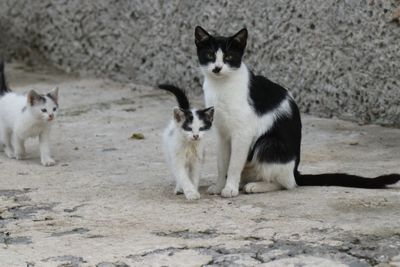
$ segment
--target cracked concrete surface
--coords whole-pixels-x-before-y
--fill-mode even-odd
[[[59,85],[61,112],[52,132],[53,150],[57,166],[45,168],[39,163],[37,140],[29,141],[27,147],[28,159],[23,161],[10,160],[0,153],[0,266],[96,266],[100,267],[153,266],[375,266],[400,265],[400,189],[373,190],[332,187],[305,187],[292,190],[253,195],[241,195],[233,200],[205,194],[205,190],[216,175],[215,156],[212,137],[208,141],[208,150],[201,183],[201,200],[192,202],[185,200],[183,196],[173,196],[173,182],[164,162],[160,145],[161,133],[171,115],[174,100],[171,96],[148,87],[131,84],[122,84],[100,79],[83,79],[54,72],[44,68],[33,71],[21,64],[10,64],[7,71],[12,89],[21,92],[33,88],[43,92]],[[303,116],[304,123],[301,171],[308,173],[342,171],[371,176],[391,172],[400,172],[400,130],[380,127],[375,125],[363,126],[343,121]],[[129,138],[135,132],[144,134],[144,140],[133,140]],[[201,105],[201,98],[193,97],[195,103]]]

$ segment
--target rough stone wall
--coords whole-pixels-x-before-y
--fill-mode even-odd
[[[146,1],[132,0],[43,0],[39,1],[21,0],[0,0],[0,51],[8,57],[24,57],[39,53],[45,59],[56,66],[67,71],[103,75],[150,85],[160,82],[171,82],[199,92],[202,78],[198,70],[193,37],[194,26],[201,25],[210,32],[225,35],[232,34],[244,26],[248,27],[250,36],[245,60],[252,69],[289,88],[303,111],[324,116],[336,116],[365,123],[370,122],[400,126],[400,24],[391,21],[391,13],[400,4],[400,0],[308,0],[296,1],[286,0],[264,1],[222,0],[210,1],[150,0]]]

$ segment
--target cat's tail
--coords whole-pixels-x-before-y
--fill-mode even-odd
[[[8,88],[8,87],[6,82],[4,70],[4,61],[0,60],[0,96],[2,96],[7,93],[12,91]]]
[[[301,174],[297,172],[295,179],[298,186],[339,186],[344,187],[363,188],[376,189],[381,188],[385,188],[386,186],[394,184],[400,181],[400,174],[391,174],[379,176],[372,178],[368,178],[360,176],[343,173],[331,173],[311,175],[312,174]]]
[[[161,84],[157,86],[159,87],[157,88],[168,91],[175,95],[177,101],[180,108],[185,110],[189,110],[190,108],[190,104],[186,94],[185,91],[175,86],[166,84]]]

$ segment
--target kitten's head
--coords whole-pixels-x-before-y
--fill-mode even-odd
[[[49,122],[53,121],[56,117],[58,110],[58,88],[57,88],[46,94],[39,94],[33,90],[30,91],[27,96],[27,103],[30,111],[36,118],[45,122]]]
[[[247,42],[247,35],[248,37],[247,29],[244,28],[232,36],[228,37],[212,36],[199,26],[197,26],[195,30],[195,41],[197,48],[197,53],[200,65],[204,73],[216,78],[219,78],[227,76],[232,73],[240,67],[242,62],[242,59]]]
[[[185,110],[178,107],[174,109],[174,120],[180,130],[186,138],[190,141],[197,141],[201,140],[205,132],[211,129],[214,113],[214,108],[210,107],[205,109],[195,110]]]

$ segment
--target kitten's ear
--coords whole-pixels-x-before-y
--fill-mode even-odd
[[[206,116],[207,119],[211,122],[213,121],[214,115],[214,107],[210,107],[203,110],[203,111]]]
[[[248,32],[246,28],[243,28],[233,36],[232,35],[232,39],[238,43],[243,49],[246,47],[248,35]]]
[[[42,96],[39,95],[36,91],[32,90],[30,90],[27,96],[28,104],[32,106],[33,106],[37,103],[42,100]]]
[[[197,46],[202,42],[210,38],[210,34],[201,27],[200,26],[196,26],[195,31],[195,42],[196,46]]]
[[[58,87],[54,89],[49,93],[47,94],[57,105],[58,103],[58,93],[59,91]]]
[[[174,112],[174,117],[175,121],[179,123],[184,120],[185,116],[185,115],[184,111],[180,108],[176,107],[175,109],[174,107],[173,114]]]

